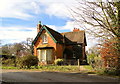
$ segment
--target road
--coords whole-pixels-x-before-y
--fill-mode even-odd
[[[116,78],[106,77],[89,74],[75,73],[71,73],[55,72],[48,72],[42,71],[44,72],[37,71],[25,70],[27,71],[19,70],[2,70],[2,72],[0,74],[2,74],[2,81],[9,82],[117,82],[120,80]]]

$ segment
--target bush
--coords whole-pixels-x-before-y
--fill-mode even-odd
[[[64,64],[64,60],[62,59],[56,59],[54,62],[55,65],[63,65]]]
[[[118,76],[119,74],[118,70],[115,68],[107,68],[104,70],[104,74],[110,75],[114,75]]]
[[[87,57],[87,58],[89,65],[91,65],[93,69],[98,70],[102,69],[103,65],[103,61],[101,57],[93,53],[91,54]]]
[[[27,55],[29,56],[25,56],[16,58],[17,66],[21,68],[31,68],[31,66],[37,66],[38,64],[38,58],[37,57],[32,55]]]
[[[2,65],[5,66],[14,66],[15,65],[14,62],[15,64],[15,59],[2,59],[1,62],[2,60]]]

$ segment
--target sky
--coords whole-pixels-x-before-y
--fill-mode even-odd
[[[27,40],[25,39],[28,38],[32,38],[34,39],[37,34],[37,28],[36,28],[39,21],[41,21],[43,25],[46,25],[55,30],[59,32],[69,32],[73,30],[75,28],[79,28],[80,30],[84,30],[80,27],[79,27],[77,23],[73,20],[73,15],[72,17],[71,12],[69,8],[71,8],[78,5],[78,2],[75,0],[39,0],[0,0],[0,35],[0,39],[2,43],[2,45],[6,44],[19,42]],[[87,39],[88,47],[86,48],[89,48],[94,45],[94,41],[92,40]],[[88,36],[87,37],[88,39]]]

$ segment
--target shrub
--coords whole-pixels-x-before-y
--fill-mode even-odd
[[[90,67],[91,65],[93,69],[98,70],[102,69],[103,67],[103,61],[101,57],[93,53],[91,54],[87,57],[88,62],[90,65]]]
[[[38,58],[37,57],[32,55],[27,55],[29,56],[25,56],[16,58],[17,66],[21,68],[31,68],[31,66],[37,66],[38,64]]]
[[[117,75],[118,77],[119,73],[118,70],[115,68],[107,68],[104,70],[104,74],[111,75]]]
[[[2,65],[5,66],[14,66],[15,64],[13,63],[15,63],[14,59],[2,59]]]
[[[64,64],[64,60],[62,59],[56,59],[54,62],[55,65],[63,65]]]

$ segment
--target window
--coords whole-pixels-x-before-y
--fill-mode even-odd
[[[41,60],[42,61],[46,61],[46,50],[41,50],[41,58],[40,56]]]
[[[38,59],[40,62],[40,50],[37,50]]]
[[[51,61],[52,59],[52,49],[47,49],[46,52],[46,57],[47,61]]]
[[[37,50],[38,52],[38,57],[39,61],[43,61],[41,62],[48,61],[52,61],[52,49],[49,49],[45,50]]]
[[[47,35],[45,34],[43,34],[42,39],[43,43],[48,43]]]

